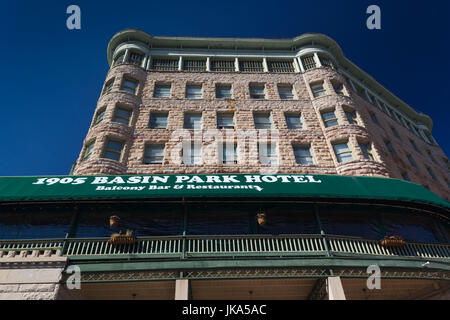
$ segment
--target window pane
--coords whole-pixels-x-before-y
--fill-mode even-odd
[[[170,98],[171,94],[171,85],[157,85],[159,84],[155,85],[154,97],[163,98]]]
[[[255,128],[258,129],[271,129],[272,127],[270,116],[270,114],[255,114],[254,116]]]
[[[144,158],[144,163],[146,164],[157,163],[161,163],[163,162],[164,154],[164,145],[147,145],[145,149]]]
[[[219,113],[218,116],[217,120],[218,122],[218,127],[219,129],[224,128],[234,129],[234,114],[232,113]]]
[[[186,98],[197,99],[201,99],[202,97],[202,86],[200,85],[191,85],[186,87]]]
[[[356,117],[357,119],[356,113],[354,112],[350,112],[346,111],[345,113],[348,121],[349,121],[350,124],[357,124]]]
[[[294,153],[296,160],[297,163],[300,164],[306,164],[304,165],[312,164],[314,163],[313,158],[310,151],[310,147],[308,146],[294,146]]]
[[[302,129],[302,124],[301,117],[300,115],[292,114],[286,114],[285,116],[288,129],[291,129],[298,130]]]
[[[108,151],[106,151],[104,155],[104,158],[106,158],[118,161],[120,160],[120,153]]]
[[[152,113],[150,116],[150,128],[167,128],[168,116],[168,114],[166,113]]]
[[[292,86],[279,86],[278,88],[280,99],[285,100],[293,100],[294,98],[294,96]]]
[[[106,110],[102,110],[104,111],[99,112],[97,116],[94,124],[98,124],[99,123],[103,120],[105,113]]]
[[[237,162],[237,146],[235,145],[232,146],[227,148],[227,144],[223,144],[222,149],[222,163],[225,164],[236,164]]]
[[[202,115],[200,114],[185,114],[184,123],[184,128],[187,129],[201,129]]]
[[[109,150],[113,150],[116,151],[121,152],[122,148],[123,148],[123,144],[120,142],[113,141],[109,141],[106,148]]]
[[[251,99],[265,99],[265,91],[264,86],[250,86],[250,95]]]
[[[231,85],[222,85],[220,86],[216,86],[216,98],[231,98],[232,96],[232,94]]]

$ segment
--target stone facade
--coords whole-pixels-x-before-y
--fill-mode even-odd
[[[409,181],[423,185],[445,199],[450,199],[447,157],[437,144],[425,142],[423,138],[409,130],[384,112],[360,93],[356,93],[354,87],[343,74],[334,68],[321,66],[301,72],[284,73],[262,72],[157,71],[130,63],[115,64],[108,73],[105,84],[113,80],[113,88],[100,96],[91,125],[73,173],[79,175],[109,174],[244,173],[260,172],[267,166],[258,162],[258,150],[247,142],[253,139],[250,135],[244,144],[239,142],[240,131],[255,129],[254,112],[266,112],[271,114],[272,128],[278,130],[277,149],[278,164],[276,173],[302,173],[374,176],[404,179],[407,174]],[[202,132],[187,131],[196,139],[201,141],[203,165],[179,164],[171,155],[180,153],[180,136],[173,133],[183,128],[185,112],[202,112]],[[217,116],[218,112],[233,112],[235,116],[235,129],[227,131],[226,141],[232,140],[237,144],[239,163],[232,165],[219,163],[213,137],[207,137],[211,130],[217,130]],[[164,159],[161,164],[144,164],[144,153],[146,144],[165,144]],[[293,144],[310,145],[314,161],[313,165],[297,164],[293,148]],[[119,161],[104,158],[104,150],[108,139],[119,141],[124,144]],[[354,160],[340,164],[333,149],[333,143],[347,142]],[[168,112],[168,124],[166,129],[149,129],[150,114],[160,111]],[[292,130],[287,128],[285,113],[300,113],[303,124],[303,130]],[[133,112],[128,125],[113,121],[115,111],[118,106],[124,106]],[[202,84],[202,99],[186,99],[186,86],[191,84]],[[230,84],[232,88],[232,99],[216,99],[216,88],[217,84]],[[171,84],[171,98],[154,98],[155,84]],[[294,100],[284,100],[280,98],[277,87],[283,84],[293,85]],[[339,125],[326,128],[320,112],[334,110]],[[265,85],[265,99],[251,99],[249,88],[253,84]],[[122,83],[126,78],[139,82],[134,95],[121,89]],[[322,82],[327,94],[315,98],[310,84]],[[359,143],[370,144],[373,160],[365,159]],[[345,114],[345,110],[356,113],[357,124],[351,124]],[[83,159],[88,145],[94,145],[89,159]],[[332,84],[343,84],[343,94],[338,94]],[[96,115],[105,110],[103,120],[95,125]],[[386,144],[389,140],[395,152],[388,151]],[[416,168],[409,162],[407,155],[414,159]],[[398,132],[398,137],[393,134],[392,127]]]
[[[58,252],[52,252],[52,250],[45,250],[41,253],[38,249],[33,251],[7,251],[9,252],[0,251],[0,300],[54,300],[59,299],[59,292],[61,287],[60,280],[62,279],[63,271],[67,262],[67,257],[60,256]]]

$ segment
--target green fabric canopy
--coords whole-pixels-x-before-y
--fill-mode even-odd
[[[439,197],[427,189],[419,185],[399,180],[385,178],[325,175],[276,174],[272,175],[254,174],[168,175],[161,175],[109,176],[74,176],[0,177],[0,201],[89,200],[102,199],[130,199],[187,197],[284,197],[307,198],[326,198],[396,200],[430,204],[450,209],[450,203]]]

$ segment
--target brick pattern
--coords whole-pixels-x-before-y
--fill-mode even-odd
[[[445,179],[450,180],[447,167],[443,159],[447,158],[440,147],[428,144],[358,95],[338,72],[328,67],[315,68],[302,73],[270,73],[155,71],[147,71],[137,66],[122,63],[109,70],[105,83],[114,78],[113,88],[109,93],[101,95],[75,169],[74,174],[81,175],[108,174],[232,173],[246,173],[257,172],[266,165],[259,164],[257,149],[239,142],[234,131],[226,138],[238,142],[238,157],[249,161],[235,165],[218,164],[214,137],[205,136],[206,130],[217,129],[217,112],[235,112],[235,130],[254,129],[254,112],[270,112],[274,129],[279,129],[279,144],[278,149],[279,173],[310,173],[389,177],[402,179],[402,173],[407,172],[412,181],[426,186],[432,191],[449,201],[450,195]],[[181,152],[180,137],[173,137],[174,131],[183,128],[184,112],[202,112],[202,137],[196,137],[202,144],[203,165],[190,165],[174,163],[168,155]],[[150,144],[165,144],[165,159],[163,164],[143,164],[145,145]],[[315,161],[315,165],[297,165],[291,144],[310,144]],[[108,138],[124,142],[124,147],[120,161],[102,158]],[[347,141],[352,151],[353,160],[344,164],[338,163],[332,144],[341,141]],[[169,112],[167,129],[149,129],[150,113],[160,111]],[[125,106],[133,111],[129,126],[112,121],[115,109],[119,106]],[[301,113],[304,130],[288,130],[285,118],[287,112]],[[320,112],[335,109],[339,125],[325,129]],[[232,99],[215,99],[215,87],[219,84],[232,84]],[[293,85],[295,100],[280,100],[277,87],[280,83]],[[171,98],[154,98],[154,88],[157,83],[171,83]],[[135,95],[119,90],[124,77],[136,79],[139,84]],[[185,99],[186,85],[202,84],[202,99]],[[264,84],[266,98],[261,100],[250,99],[249,88],[250,84]],[[309,84],[322,81],[327,94],[317,98],[313,97]],[[358,143],[370,143],[375,161],[365,160]],[[358,125],[350,124],[344,114],[346,109],[356,111]],[[344,83],[345,96],[336,94],[331,83]],[[94,146],[90,159],[81,160],[86,148],[93,141]],[[94,126],[96,114],[102,110],[106,111],[102,121]],[[385,140],[390,140],[397,154],[390,154],[385,145]],[[413,168],[405,157],[411,153],[419,168]],[[375,124],[370,117],[369,111],[375,114],[380,124]],[[438,180],[433,180],[425,167],[430,167]],[[400,139],[394,136],[390,127],[394,127],[399,133]],[[420,152],[411,147],[410,139],[415,142]],[[436,161],[434,163],[427,153],[428,149]]]

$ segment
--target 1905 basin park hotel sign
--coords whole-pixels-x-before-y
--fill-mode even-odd
[[[273,184],[279,188],[280,184],[319,184],[323,181],[312,175],[146,175],[144,176],[103,176],[81,177],[50,177],[36,178],[32,185],[35,186],[44,186],[48,187],[65,185],[79,189],[88,189],[101,197],[103,193],[123,193],[128,194],[131,192],[137,196],[141,194],[148,196],[155,194],[163,196],[182,196],[186,194],[195,195],[215,195],[219,196],[228,193],[235,195],[239,194],[243,191],[258,193],[263,191]]]
[[[340,176],[336,175],[284,174],[269,175],[257,174],[222,174],[212,175],[203,174],[199,175],[137,175],[67,176],[27,177],[0,177],[0,202],[13,201],[75,200],[116,199],[174,198],[189,197],[230,197],[234,198],[257,197],[331,198],[397,200],[431,203],[438,206],[450,207],[449,203],[422,186],[400,180],[374,177]]]

